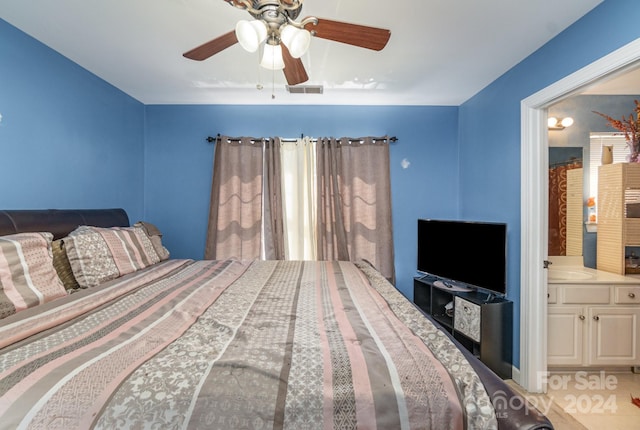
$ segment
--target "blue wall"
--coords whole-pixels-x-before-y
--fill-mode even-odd
[[[510,70],[460,107],[460,216],[466,219],[492,219],[503,220],[509,224],[508,239],[508,296],[515,301],[514,326],[514,363],[519,366],[520,296],[520,126],[520,101],[613,51],[640,37],[640,11],[636,0],[606,0],[544,46]]]
[[[161,227],[168,248],[174,257],[203,258],[211,183],[214,145],[206,142],[206,137],[219,133],[231,136],[281,137],[313,136],[396,136],[398,141],[390,145],[392,194],[397,286],[408,297],[413,299],[412,280],[415,273],[416,251],[416,219],[422,217],[456,218],[458,210],[457,194],[458,184],[457,107],[376,107],[320,106],[147,106],[145,152],[145,218]],[[401,162],[406,159],[410,164],[404,169]]]
[[[395,135],[400,140],[391,146],[396,269],[399,289],[412,299],[411,280],[415,272],[416,219],[422,217],[502,221],[509,224],[508,296],[515,301],[515,365],[519,366],[520,228],[520,101],[640,36],[640,11],[635,0],[605,0],[601,5],[458,108],[454,107],[242,106],[145,106],[14,28],[0,20],[0,136],[2,167],[0,171],[0,208],[95,207],[116,206],[126,208],[133,221],[144,218],[159,225],[174,256],[200,258],[203,254],[212,164],[213,146],[204,139],[215,134],[266,136],[330,136]],[[406,170],[400,166],[405,158],[410,164]]]
[[[73,208],[124,207],[133,218],[142,217],[143,210],[144,105],[20,31],[0,20],[0,141],[0,208],[6,209]]]

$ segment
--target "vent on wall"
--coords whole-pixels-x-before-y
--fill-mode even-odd
[[[292,94],[323,94],[323,85],[297,85],[293,86],[287,85],[286,87],[288,92]]]

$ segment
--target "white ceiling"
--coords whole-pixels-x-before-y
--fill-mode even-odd
[[[258,53],[248,53],[237,44],[202,62],[185,59],[181,54],[232,29],[239,19],[252,19],[248,13],[219,0],[0,0],[0,17],[145,104],[256,104],[459,105],[525,58],[603,0],[413,0],[376,1],[358,0],[306,0],[299,18],[310,16],[391,29],[391,38],[384,50],[378,52],[313,37],[309,51],[302,59],[310,79],[306,84],[324,86],[324,94],[288,94],[282,71],[271,72],[258,66]]]

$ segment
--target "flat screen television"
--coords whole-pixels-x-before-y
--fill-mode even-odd
[[[418,219],[417,271],[427,274],[452,282],[454,286],[479,288],[502,296],[506,295],[507,243],[507,227],[506,223],[446,220]]]

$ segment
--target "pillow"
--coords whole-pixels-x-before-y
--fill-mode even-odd
[[[76,291],[80,286],[75,278],[65,249],[63,239],[59,239],[52,242],[53,261],[53,265],[66,290],[70,292]]]
[[[159,262],[160,259],[149,238],[141,227],[120,227],[104,228],[84,226],[80,226],[63,239],[65,248],[73,273],[79,285],[84,288],[96,286],[104,282],[141,269]]]
[[[161,261],[168,259],[170,255],[169,251],[162,245],[162,234],[158,228],[153,224],[147,222],[141,221],[136,222],[133,227],[142,227],[149,237],[153,245],[155,250],[159,257]]]
[[[34,233],[22,233],[4,236],[0,236],[0,318],[4,318],[17,312],[66,295],[66,291],[53,265],[52,244],[53,234],[46,232]]]

